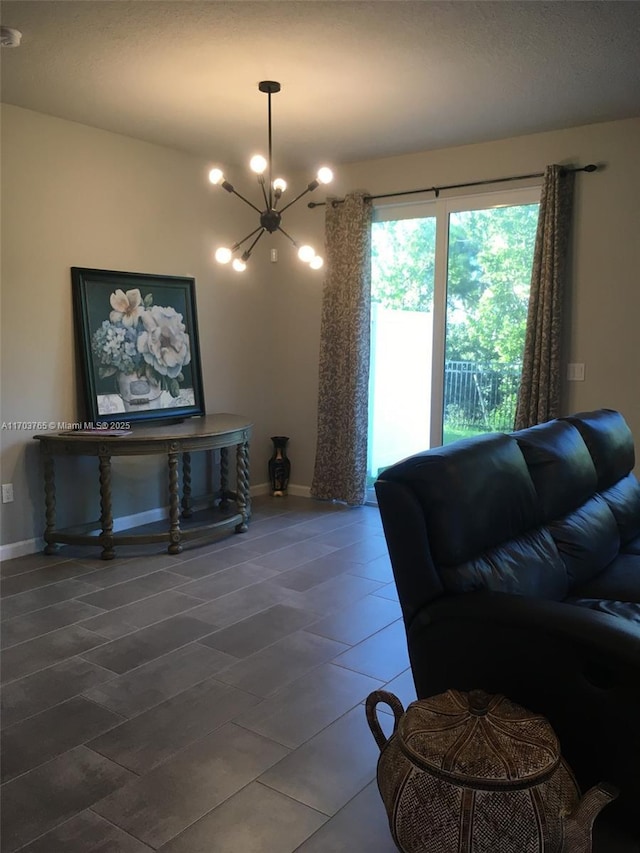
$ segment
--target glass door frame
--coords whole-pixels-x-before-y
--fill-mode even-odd
[[[376,205],[373,212],[373,222],[436,217],[436,239],[434,277],[432,376],[431,381],[431,409],[429,447],[441,446],[443,441],[447,298],[448,259],[449,247],[449,218],[451,213],[502,207],[535,204],[540,202],[541,185],[537,183],[528,186],[511,189],[478,193],[470,195],[460,195],[423,201]]]

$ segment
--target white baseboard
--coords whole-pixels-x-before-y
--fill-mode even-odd
[[[25,540],[0,546],[0,561],[8,560],[36,553],[44,549],[44,539],[38,538],[36,539]]]
[[[113,528],[115,532],[125,529],[140,526],[168,518],[169,514],[169,506],[136,513],[132,515],[115,518]],[[13,559],[42,551],[45,544],[43,538],[39,537],[0,546],[0,561]],[[270,484],[265,482],[251,487],[250,491],[252,498],[270,493]],[[289,494],[304,497],[310,497],[310,487],[306,486],[289,485],[288,490]]]

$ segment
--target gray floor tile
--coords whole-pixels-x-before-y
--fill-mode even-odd
[[[273,583],[288,589],[304,592],[331,578],[355,568],[356,565],[342,556],[342,551],[334,551],[327,555],[307,562],[292,569],[280,573],[273,579]]]
[[[244,659],[218,674],[217,679],[259,696],[266,697],[338,654],[345,646],[334,641],[303,631],[299,631]]]
[[[210,679],[190,688],[124,723],[89,743],[95,751],[138,773],[143,773],[193,742],[205,736],[256,703],[257,699],[250,694]]]
[[[409,667],[409,663],[404,626],[402,620],[398,620],[355,646],[336,658],[334,663],[388,682]]]
[[[279,604],[215,632],[199,641],[203,644],[219,650],[237,658],[244,658],[307,625],[315,619],[315,615],[298,608]]]
[[[394,582],[393,572],[388,554],[386,553],[372,560],[364,563],[358,564],[356,568],[352,569],[352,573],[362,577],[367,577],[385,583],[389,583]]]
[[[7,560],[3,560],[0,566],[0,577],[5,578],[25,573],[41,568],[51,567],[57,563],[66,561],[65,557],[58,555],[46,555],[42,551],[35,553]]]
[[[374,594],[381,597],[391,599],[389,600],[399,601],[399,598],[395,582],[391,582],[393,583],[386,584],[382,586],[372,594]]]
[[[342,609],[351,603],[360,599],[376,591],[380,586],[379,582],[347,574],[340,574],[304,592],[291,593],[288,598],[290,602],[321,615],[329,615]]]
[[[104,639],[96,634],[78,626],[74,625],[57,630],[46,635],[20,644],[4,651],[2,658],[2,681],[5,682],[24,677],[66,659],[70,658],[104,643]]]
[[[88,809],[21,849],[20,853],[150,853],[153,849],[119,829]]]
[[[407,669],[392,680],[385,684],[383,689],[396,695],[402,703],[405,710],[410,703],[416,701],[417,697],[411,669]]]
[[[330,616],[316,622],[309,626],[307,630],[350,645],[354,645],[401,617],[400,604],[371,595],[368,595]]]
[[[386,813],[375,782],[372,782],[351,800],[329,821],[299,847],[296,853],[397,853],[397,848],[391,837]]]
[[[160,554],[150,555],[146,553],[139,559],[129,557],[123,558],[119,557],[120,546],[115,560],[106,562],[96,558],[88,562],[78,561],[91,567],[92,571],[88,574],[83,575],[82,580],[93,585],[100,590],[149,575],[162,570],[173,571],[179,563],[179,555]]]
[[[213,625],[212,632],[216,628],[223,628],[277,604],[287,603],[281,588],[273,586],[268,580],[238,590],[210,601],[194,609],[191,613],[195,617]]]
[[[7,648],[18,643],[24,642],[52,631],[94,616],[103,612],[102,610],[75,600],[59,602],[30,614],[14,618],[2,623],[2,648]]]
[[[8,619],[23,615],[60,602],[75,598],[94,591],[96,587],[84,581],[69,579],[30,591],[2,599],[2,619]]]
[[[123,630],[129,625],[129,631],[148,626],[169,617],[183,613],[202,603],[201,599],[195,597],[176,590],[171,589],[152,595],[140,601],[111,610],[96,617],[95,622],[93,619],[83,620],[82,626],[98,633],[106,631],[112,633]]]
[[[197,643],[191,643],[131,671],[125,674],[114,678],[110,681],[84,691],[85,696],[117,713],[129,718],[157,705],[186,689],[212,676],[217,672],[235,662],[236,658]]]
[[[84,658],[105,668],[121,674],[144,664],[211,632],[211,625],[191,617],[178,615],[105,644],[93,651],[83,654]]]
[[[333,815],[369,783],[374,778],[379,751],[368,727],[363,707],[359,705],[316,735],[259,777],[259,781],[329,816]]]
[[[9,726],[25,718],[38,713],[113,677],[112,672],[83,660],[79,657],[67,660],[22,679],[4,685],[1,692],[2,700],[0,719],[3,727]]]
[[[263,567],[251,562],[247,562],[215,573],[202,579],[189,582],[179,588],[181,592],[206,600],[211,600],[267,579],[277,574],[275,570]]]
[[[67,560],[62,562],[55,562],[42,568],[4,578],[0,585],[2,596],[6,597],[22,593],[64,580],[87,574],[90,570],[74,561]]]
[[[141,778],[114,793],[95,805],[94,810],[115,824],[151,846],[158,847],[167,842],[253,780],[285,755],[287,750],[282,746],[232,724],[227,724]]]
[[[291,748],[299,746],[365,699],[370,692],[382,687],[381,682],[329,663],[320,666],[234,719],[236,723]]]
[[[61,824],[135,778],[133,774],[85,747],[78,747],[4,785],[2,789],[2,822],[1,847],[2,853],[10,853]]]
[[[240,564],[252,561],[255,555],[254,551],[249,547],[241,545],[234,545],[234,547],[226,547],[182,562],[171,570],[187,579],[200,579]]]
[[[173,840],[161,847],[159,853],[214,853],[291,853],[327,820],[326,816],[294,800],[254,781],[203,817]]]
[[[274,568],[281,572],[293,568],[309,561],[328,554],[336,549],[332,546],[320,543],[313,539],[309,539],[297,544],[287,545],[274,551],[255,557],[253,561],[263,566]]]
[[[184,582],[182,576],[168,571],[161,570],[102,589],[81,597],[79,600],[105,610],[110,610],[139,601],[159,592],[178,586]]]
[[[122,722],[122,717],[81,697],[74,697],[66,701],[3,730],[2,735],[2,782],[9,780],[83,743]]]
[[[364,536],[359,540],[341,549],[341,553],[345,559],[360,564],[365,564],[376,560],[381,557],[388,559],[388,549],[383,535],[370,535]]]

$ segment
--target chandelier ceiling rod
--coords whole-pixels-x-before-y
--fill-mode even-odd
[[[328,183],[333,177],[331,170],[327,167],[320,168],[315,179],[310,182],[304,190],[280,210],[276,210],[287,185],[282,178],[273,179],[273,156],[271,95],[281,91],[281,84],[276,81],[261,81],[258,87],[260,91],[267,94],[268,100],[268,161],[262,155],[255,155],[251,158],[250,167],[256,173],[266,208],[262,210],[238,192],[225,178],[221,168],[212,168],[208,176],[211,183],[219,185],[228,192],[234,194],[260,215],[260,226],[229,248],[220,246],[215,253],[216,260],[221,263],[228,263],[233,259],[232,267],[237,271],[243,271],[255,246],[266,230],[271,233],[279,231],[297,248],[299,258],[310,265],[314,270],[323,266],[323,260],[309,244],[301,246],[281,226],[282,214],[307,193],[313,191],[322,183]],[[256,232],[258,235],[248,248],[238,257],[232,257]],[[268,174],[269,186],[267,193],[264,175],[266,169]]]

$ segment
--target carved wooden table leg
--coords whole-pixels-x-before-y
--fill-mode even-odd
[[[44,533],[44,538],[46,545],[44,549],[44,553],[49,555],[57,553],[59,548],[54,539],[56,514],[55,466],[53,456],[43,443],[44,484],[45,496],[45,517],[46,525]]]
[[[223,446],[220,450],[220,491],[221,497],[219,505],[221,510],[226,511],[229,506],[229,463],[228,448]]]
[[[108,560],[115,558],[115,550],[113,544],[113,527],[111,481],[111,459],[109,451],[105,445],[101,445],[98,449],[101,516],[101,532],[99,540],[103,547],[101,559]]]
[[[170,520],[169,539],[168,553],[173,554],[181,553],[182,549],[179,519],[179,495],[178,472],[178,445],[172,441],[168,455],[169,477],[169,516]]]
[[[237,472],[237,494],[236,498],[238,511],[242,514],[242,522],[235,526],[235,531],[239,533],[247,531],[247,522],[250,516],[249,475],[249,455],[248,450],[249,446],[248,442],[242,442],[237,445],[236,450]]]
[[[182,457],[183,488],[182,507],[182,516],[187,518],[193,514],[191,498],[192,491],[191,486],[191,456],[190,452],[183,452]]]

